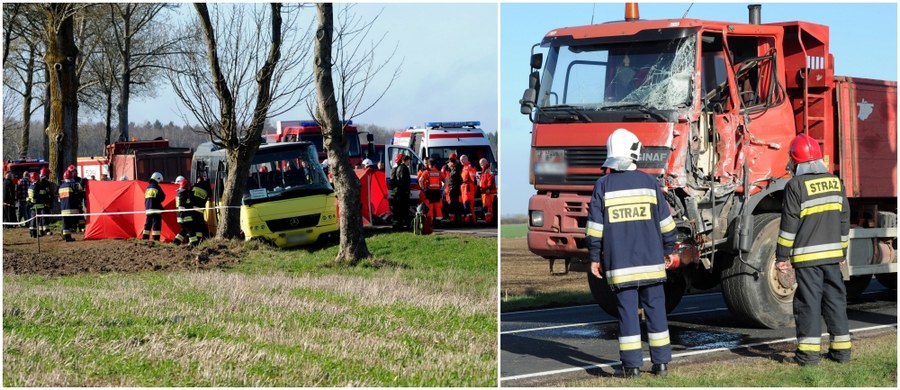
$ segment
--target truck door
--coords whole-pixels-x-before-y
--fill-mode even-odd
[[[692,136],[691,150],[693,171],[697,173],[701,172],[705,174],[704,179],[708,181],[718,180],[725,184],[734,183],[737,179],[735,169],[735,160],[737,152],[735,144],[736,133],[745,120],[741,116],[732,68],[732,61],[724,35],[720,32],[704,32],[701,41],[701,94],[702,116],[699,125],[692,130],[697,133]]]

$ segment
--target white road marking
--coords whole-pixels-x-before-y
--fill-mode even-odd
[[[534,328],[530,328],[507,331],[501,332],[501,334],[511,334],[533,332],[556,329],[571,327],[585,326],[588,325],[616,323],[618,320],[607,320],[605,321],[600,321],[580,323],[569,324]],[[719,311],[725,311],[729,309],[725,308],[717,308],[715,309],[709,309],[690,312],[684,312],[670,313],[667,317],[672,317],[676,316],[705,313]]]
[[[522,315],[542,312],[563,310],[580,308],[591,307],[596,307],[596,304],[588,304],[584,305],[570,306],[562,307],[530,310],[501,313],[501,316],[507,316]],[[720,292],[714,292],[712,293],[708,293],[694,294],[685,296],[685,298],[701,297],[719,295],[722,293]]]
[[[508,381],[555,375],[560,374],[579,371],[585,371],[590,369],[605,368],[610,368],[621,365],[618,363],[613,364],[605,363],[595,364],[541,372],[505,377],[501,377],[499,381]],[[673,359],[677,358],[738,349],[788,342],[795,340],[797,339],[793,337],[737,346],[729,348],[725,347],[706,350],[684,352],[671,355]],[[880,325],[863,328],[851,329],[850,332],[861,332],[892,327],[896,328],[897,324],[888,324],[886,325]],[[651,359],[647,357],[642,360],[647,362]],[[823,333],[822,336],[827,336],[829,333]]]

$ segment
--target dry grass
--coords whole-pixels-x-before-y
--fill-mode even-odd
[[[67,278],[16,277],[4,284],[4,385],[13,386],[379,386],[402,385],[451,386],[455,385],[490,386],[496,382],[496,290],[484,293],[465,292],[464,288],[436,288],[419,279],[407,280],[399,272],[371,277],[333,275],[317,276],[277,273],[260,275],[214,272],[192,272],[170,274],[90,275]]]

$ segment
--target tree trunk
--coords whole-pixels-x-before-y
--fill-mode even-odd
[[[24,87],[23,106],[23,120],[22,133],[19,144],[19,157],[23,159],[27,158],[30,140],[31,103],[33,90],[33,77],[35,69],[36,44],[29,44],[29,58],[26,70],[27,73]]]
[[[131,136],[128,127],[128,112],[130,92],[130,82],[131,70],[130,65],[131,39],[130,16],[123,19],[123,46],[121,49],[122,59],[121,89],[119,95],[119,102],[117,106],[118,124],[120,135],[120,139],[127,141]]]
[[[79,53],[74,39],[73,18],[69,4],[49,4],[49,12],[46,26],[48,39],[45,60],[49,69],[50,99],[50,123],[46,130],[49,141],[49,167],[52,174],[51,181],[58,182],[60,174],[68,165],[76,163],[78,142],[77,135],[77,123],[78,107],[77,92],[79,85],[75,61]]]
[[[112,105],[112,88],[109,88],[105,91],[106,95],[106,108],[105,129],[104,154],[106,150],[105,146],[111,144],[111,135],[112,129],[111,125]]]
[[[338,113],[332,77],[333,7],[332,3],[320,3],[316,5],[318,16],[314,57],[314,71],[317,95],[316,117],[321,126],[326,150],[339,204],[340,236],[340,247],[336,258],[337,262],[348,262],[352,265],[371,255],[366,244],[361,212],[360,195],[360,183],[351,166],[347,152],[347,143]]]
[[[43,98],[43,128],[42,135],[43,133],[40,157],[47,160],[50,148],[49,145],[49,138],[46,130],[50,127],[51,110],[50,99],[51,95],[50,86],[50,82],[45,82],[45,92]],[[50,80],[50,73],[48,68],[44,65],[44,72],[45,80]]]
[[[222,197],[219,206],[230,206],[219,211],[219,218],[217,227],[216,238],[225,239],[229,239],[239,237],[240,233],[240,208],[242,201],[243,192],[246,185],[247,176],[250,166],[251,157],[257,150],[250,151],[245,149],[235,149],[237,150],[226,149],[226,160],[228,171],[224,181]]]

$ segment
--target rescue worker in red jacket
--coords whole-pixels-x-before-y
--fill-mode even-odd
[[[58,192],[61,214],[63,214],[62,221],[62,230],[63,240],[68,242],[76,240],[72,236],[73,231],[77,230],[78,226],[78,222],[82,217],[78,215],[82,213],[81,206],[84,192],[79,182],[73,180],[74,170],[66,170],[63,174],[63,181],[59,184]],[[67,215],[76,215],[74,216],[65,216]]]
[[[485,222],[489,224],[492,223],[495,214],[494,203],[497,191],[494,175],[491,171],[491,166],[487,159],[483,158],[479,162],[482,170],[479,180],[479,185],[485,218]]]
[[[51,235],[48,218],[39,217],[49,212],[51,205],[51,186],[48,180],[49,174],[49,169],[45,167],[40,169],[40,176],[36,173],[32,173],[31,180],[31,185],[28,190],[28,197],[30,206],[32,211],[31,216],[33,219],[30,225],[30,231],[31,237],[36,238],[40,235]]]
[[[464,222],[474,224],[476,221],[475,209],[474,202],[475,204],[476,181],[477,171],[471,164],[468,158],[465,154],[460,157],[460,161],[462,164],[462,186],[461,199],[464,206]]]
[[[179,186],[176,192],[176,197],[177,221],[181,227],[180,231],[176,236],[173,242],[175,245],[179,245],[187,240],[193,246],[198,243],[198,239],[195,234],[194,229],[195,224],[192,200],[191,184],[189,180],[179,175],[174,182]]]
[[[821,325],[823,315],[830,338],[830,346],[826,358],[841,363],[846,363],[850,361],[851,346],[846,305],[846,292],[841,272],[841,264],[845,261],[849,239],[850,208],[841,179],[829,173],[823,161],[823,155],[816,140],[804,133],[792,140],[789,151],[793,176],[785,187],[780,228],[776,251],[776,267],[781,275],[779,279],[790,286],[795,278],[797,286],[793,300],[793,307],[798,345],[794,358],[786,360],[801,365],[817,365],[820,359]]]
[[[441,197],[442,187],[445,177],[445,175],[435,166],[435,162],[433,158],[428,158],[427,160],[426,181],[425,179],[426,185],[423,189],[433,220],[437,221],[443,219],[443,204]]]
[[[635,169],[641,146],[637,136],[625,129],[617,129],[607,138],[608,156],[602,167],[612,170],[596,181],[590,203],[586,232],[592,274],[599,279],[605,278],[617,299],[619,334],[619,348],[623,377],[639,377],[642,364],[641,328],[638,313],[639,301],[644,310],[647,320],[648,341],[653,373],[662,376],[666,375],[671,358],[671,348],[667,323],[664,290],[667,266],[677,264],[678,258],[673,252],[676,235],[676,224],[670,214],[669,206],[655,177]]]
[[[142,238],[144,240],[152,239],[157,241],[161,240],[163,202],[165,198],[165,194],[159,184],[163,179],[161,172],[154,172],[150,178],[148,186],[145,192],[145,198],[146,220],[143,231]]]

